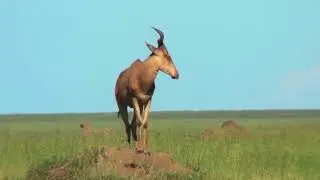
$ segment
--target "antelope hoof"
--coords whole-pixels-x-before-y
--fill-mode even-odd
[[[152,154],[150,152],[145,150],[143,153],[145,154],[143,155],[149,156]]]
[[[136,153],[139,154],[143,153],[144,151],[141,149],[136,149]]]

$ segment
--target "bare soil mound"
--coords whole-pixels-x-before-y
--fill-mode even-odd
[[[64,162],[60,162],[50,163],[46,162],[29,169],[27,175],[27,179],[59,179],[63,180],[78,177],[89,179],[100,174],[106,174],[109,178],[114,173],[119,176],[132,176],[141,178],[148,177],[154,177],[162,173],[181,173],[192,172],[188,169],[183,167],[173,160],[170,154],[166,153],[153,153],[149,156],[142,154],[137,154],[135,150],[126,148],[124,149],[104,146],[103,148],[96,148],[86,151],[80,155],[77,155]]]
[[[105,147],[102,150],[102,156],[101,160],[99,164],[104,166],[107,168],[113,168],[117,174],[124,176],[144,176],[149,174],[153,174],[159,172],[166,172],[175,173],[188,172],[189,170],[183,167],[173,160],[170,154],[161,152],[159,153],[153,153],[149,156],[141,153],[137,154],[134,150],[126,148],[127,149],[121,149]]]
[[[222,129],[229,130],[235,130],[244,134],[248,134],[249,132],[247,128],[242,127],[239,125],[233,120],[229,120],[224,122],[223,122],[221,126]]]
[[[84,136],[95,135],[105,136],[110,135],[114,133],[114,130],[111,128],[94,128],[91,124],[91,123],[87,121],[85,122],[81,124],[80,123],[80,127],[83,131]]]
[[[233,120],[227,120],[229,121],[224,121],[221,126],[221,128],[226,129],[239,129],[237,130],[243,129]]]
[[[232,120],[229,120],[222,123],[221,128],[206,128],[203,133],[203,136],[206,137],[214,138],[225,137],[248,137],[249,133],[247,129],[239,126],[236,122]]]

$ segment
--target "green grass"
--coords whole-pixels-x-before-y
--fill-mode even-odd
[[[195,113],[189,112],[169,113],[155,113],[150,116],[150,128],[152,133],[151,144],[151,151],[170,152],[180,164],[191,166],[194,171],[193,179],[264,179],[320,179],[320,111],[284,111],[256,112],[203,112]],[[30,115],[0,116],[0,179],[24,179],[29,168],[33,166],[51,162],[61,162],[76,154],[83,153],[87,146],[97,147],[105,144],[111,146],[125,146],[123,125],[121,120],[117,120],[115,113],[106,115],[102,114],[76,114],[54,115]],[[251,138],[225,138],[207,139],[201,138],[200,133],[205,128],[212,126],[218,126],[220,122],[227,119],[234,119],[242,126],[246,127],[250,130]],[[111,127],[116,130],[117,136],[109,137],[93,137],[88,140],[83,139],[79,128],[79,124],[89,119],[95,127]],[[160,177],[160,179],[169,179],[169,175]],[[195,134],[195,136],[185,136],[189,133]],[[179,179],[188,179],[185,175]],[[87,179],[79,175],[80,179]]]

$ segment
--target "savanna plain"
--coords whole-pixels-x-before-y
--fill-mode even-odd
[[[131,154],[126,141],[124,126],[122,120],[117,118],[115,113],[69,114],[9,115],[0,115],[0,179],[139,179],[207,179],[254,180],[300,179],[313,180],[320,179],[320,111],[314,110],[259,110],[255,111],[228,111],[182,112],[151,112],[149,120],[150,132],[150,145],[151,156]],[[113,133],[94,133],[84,136],[80,123],[88,122],[96,129],[108,128],[112,129]],[[236,128],[229,130],[221,127],[222,122],[232,120],[241,127],[241,131]],[[161,162],[160,156],[169,158],[171,162]],[[134,150],[134,144],[132,144],[132,153]],[[159,162],[153,162],[157,157]]]

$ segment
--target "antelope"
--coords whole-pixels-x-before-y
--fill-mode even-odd
[[[136,146],[136,152],[150,155],[148,148],[148,136],[149,132],[148,127],[148,115],[149,113],[153,95],[155,90],[155,80],[159,71],[161,71],[168,75],[173,79],[179,79],[179,73],[163,41],[164,39],[164,35],[162,31],[156,28],[152,27],[159,35],[161,37],[157,40],[158,48],[146,42],[145,43],[151,53],[143,62],[139,59],[135,60],[132,64],[120,73],[116,82],[115,89],[115,96],[118,107],[118,119],[120,115],[124,123],[126,131],[128,145],[130,146],[130,142],[131,132]],[[131,122],[129,125],[128,112],[128,107],[133,108],[133,117]],[[144,135],[142,143],[140,142],[142,138],[142,127]],[[138,135],[136,134],[138,129]],[[140,148],[140,143],[142,147]]]

